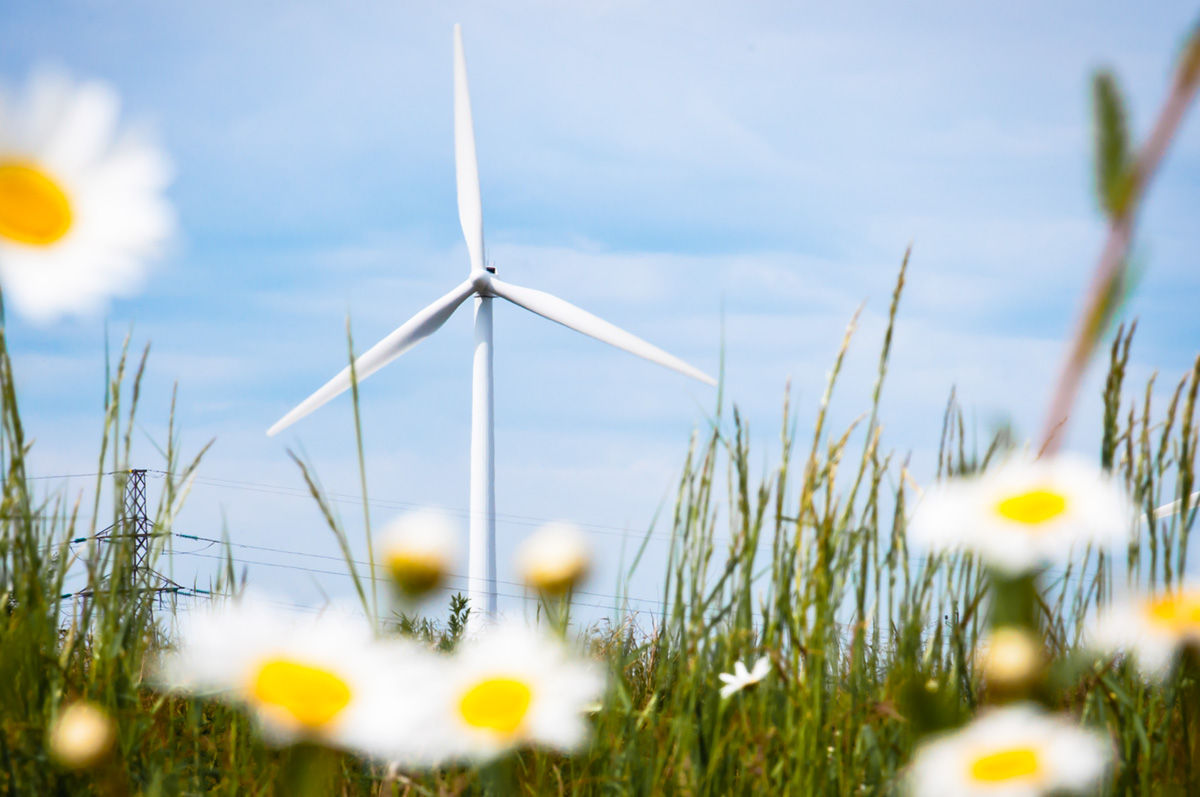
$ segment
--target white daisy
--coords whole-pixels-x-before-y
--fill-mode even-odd
[[[422,511],[407,514],[395,520],[384,529],[377,545],[380,561],[387,568],[400,591],[409,597],[418,597],[438,587],[453,567],[458,555],[458,531],[449,519],[438,513]]]
[[[574,525],[562,523],[551,523],[543,526],[532,534],[522,543],[517,556],[518,568],[527,584],[543,592],[556,595],[564,594],[585,577],[590,564],[589,547],[582,531]]]
[[[407,741],[421,717],[408,709],[405,691],[429,679],[429,656],[407,645],[374,641],[365,622],[328,614],[303,619],[242,600],[186,618],[177,650],[165,660],[161,675],[169,687],[249,707],[256,718],[267,741],[278,745],[307,740],[373,755],[387,755]]]
[[[1087,640],[1091,647],[1111,653],[1126,651],[1133,653],[1143,674],[1153,677],[1162,677],[1170,670],[1182,648],[1188,645],[1200,647],[1200,586],[1194,585],[1183,588],[1155,594],[1131,595],[1119,601],[1098,617]]]
[[[1033,797],[1052,793],[1073,792],[1096,788],[1104,777],[1113,754],[1112,742],[1103,734],[1081,728],[1070,717],[1045,714],[1040,708],[1028,704],[987,710],[963,728],[919,746],[910,765],[907,782],[909,793],[915,797]]]
[[[522,625],[502,624],[466,643],[447,661],[442,677],[429,683],[427,693],[434,707],[424,731],[425,747],[406,751],[411,758],[406,763],[436,764],[448,761],[484,761],[520,746],[535,745],[566,752],[577,748],[585,742],[589,731],[586,714],[605,691],[605,678],[594,664],[571,653],[561,643]]]
[[[1073,457],[1060,456],[1036,461],[1013,459],[979,476],[949,480],[927,491],[919,502],[908,532],[912,541],[941,549],[964,548],[978,553],[990,565],[1013,576],[1067,558],[1077,543],[1107,548],[1127,543],[1137,511],[1114,480],[1097,468]]]
[[[114,90],[100,82],[75,83],[61,75],[46,73],[33,77],[21,101],[0,91],[0,282],[9,304],[35,321],[46,322],[65,314],[80,314],[99,308],[110,295],[128,295],[140,282],[146,259],[156,254],[173,228],[173,213],[161,194],[169,181],[169,167],[163,154],[141,137],[117,129],[119,102]]]
[[[720,697],[724,699],[741,690],[758,683],[764,679],[770,670],[770,661],[768,657],[761,657],[755,663],[752,669],[748,671],[742,661],[735,662],[734,674],[720,673],[717,677],[725,684],[720,690]]]

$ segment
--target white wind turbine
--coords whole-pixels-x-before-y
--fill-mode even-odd
[[[474,134],[460,24],[454,27],[455,70],[455,147],[459,214],[471,262],[471,271],[465,281],[418,313],[354,361],[356,379],[362,381],[436,331],[467,298],[474,296],[475,345],[473,358],[469,543],[469,594],[472,616],[495,617],[496,601],[492,298],[498,297],[589,336],[711,385],[717,382],[702,371],[623,330],[550,294],[502,282],[494,277],[495,269],[485,266],[481,200]],[[268,435],[274,435],[351,387],[351,372],[349,366],[268,429]]]

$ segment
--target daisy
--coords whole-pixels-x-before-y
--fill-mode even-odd
[[[49,748],[52,758],[62,765],[72,769],[86,769],[101,761],[113,746],[116,733],[114,722],[103,709],[87,701],[80,700],[63,709],[51,727],[49,738]]]
[[[1111,741],[1102,734],[1081,728],[1069,717],[1048,715],[1039,708],[1027,704],[987,710],[963,728],[926,743],[919,747],[910,766],[908,780],[909,793],[917,797],[1027,797],[1064,792],[1071,793],[1096,788],[1104,777],[1113,754]]]
[[[720,697],[724,699],[741,690],[756,684],[763,680],[770,670],[770,662],[768,657],[761,657],[755,663],[752,669],[748,671],[742,661],[737,661],[734,666],[735,674],[721,673],[717,677],[725,684],[720,690]]]
[[[1136,511],[1122,489],[1107,474],[1079,459],[1061,456],[1042,460],[1012,460],[978,476],[950,480],[929,490],[919,502],[910,527],[910,540],[940,549],[964,548],[979,554],[988,564],[1012,576],[1068,558],[1075,544],[1092,544],[1106,549],[1128,541]]]
[[[146,259],[156,254],[174,226],[172,213],[161,193],[169,181],[169,169],[163,153],[141,138],[117,129],[119,102],[114,90],[100,82],[76,83],[60,74],[35,75],[20,101],[0,91],[0,276],[5,298],[23,314],[38,322],[51,321],[65,314],[81,314],[102,306],[109,295],[128,295],[140,281]]]
[[[425,748],[411,751],[421,760],[412,763],[436,764],[448,761],[485,761],[519,746],[534,745],[566,752],[582,746],[589,732],[585,714],[602,697],[606,681],[594,664],[573,655],[560,643],[522,625],[501,624],[462,646],[447,663],[443,677],[429,684],[427,692],[435,706],[431,720],[424,729]]]
[[[1040,677],[1044,662],[1044,652],[1040,640],[1028,631],[1014,627],[1001,627],[993,630],[981,646],[978,658],[984,677],[990,685],[1006,689],[1023,687]]]
[[[253,713],[267,742],[280,746],[300,741],[315,742],[371,755],[389,754],[413,735],[420,713],[410,712],[403,691],[430,679],[429,656],[407,646],[373,640],[367,623],[324,615],[304,620],[242,600],[187,618],[183,626],[179,648],[163,663],[162,676],[168,687],[245,706]]]
[[[458,531],[444,515],[431,512],[415,512],[400,517],[385,528],[378,543],[379,559],[389,571],[395,584],[403,594],[411,598],[421,596],[438,587],[452,568],[458,555]]]
[[[1168,672],[1182,649],[1189,645],[1200,647],[1200,586],[1195,585],[1173,591],[1128,597],[1099,616],[1091,632],[1089,642],[1091,647],[1113,653],[1128,651],[1133,653],[1143,673],[1153,677],[1162,677]]]
[[[552,523],[542,527],[532,534],[522,543],[517,556],[518,569],[528,585],[543,592],[555,595],[564,594],[585,577],[589,567],[589,549],[582,531],[572,524]]]

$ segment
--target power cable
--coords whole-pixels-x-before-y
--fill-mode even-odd
[[[194,476],[189,479],[198,484],[208,486],[311,499],[312,493],[306,488],[251,482],[213,477]],[[394,499],[369,498],[366,503],[372,506],[394,509],[434,509],[468,519],[472,512],[468,509]],[[638,539],[647,536],[669,542],[672,535],[653,532],[643,534],[634,532],[627,528],[588,522],[572,521],[573,524],[588,532]],[[536,526],[555,521],[548,518],[495,512],[496,521],[512,525]],[[350,503],[360,507],[363,502],[362,496],[349,493],[339,493],[323,491],[321,497],[339,503]],[[149,469],[147,472],[162,476],[176,476],[180,475],[166,471]]]
[[[354,578],[351,574],[345,572],[320,569],[282,563],[245,560],[239,560],[238,564],[274,567],[349,578]],[[575,603],[575,606],[602,609],[618,612],[625,610],[619,607],[599,604]],[[506,593],[496,593],[500,597],[531,601],[539,601],[537,597],[526,595],[521,595]],[[178,552],[184,555],[192,555],[198,557],[225,561],[227,557],[198,553],[192,553]],[[461,587],[439,586],[438,589],[455,592],[461,591]]]
[[[348,562],[370,568],[371,562],[356,560],[348,560],[344,557],[312,553],[279,548],[226,541],[175,532],[174,536],[197,541],[208,542],[210,547],[215,543],[226,544],[236,547],[255,550],[293,555],[332,561]],[[643,598],[631,596],[624,596],[580,590],[574,590],[573,594],[593,597],[661,604],[661,600],[654,598]],[[470,576],[456,573],[448,573],[449,576],[466,581],[486,579],[474,579]],[[523,583],[496,579],[496,583],[519,587],[525,587]],[[375,569],[386,572],[386,566],[375,562]],[[188,554],[193,552],[176,551],[175,553]]]

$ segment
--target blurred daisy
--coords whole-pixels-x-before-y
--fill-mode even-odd
[[[521,625],[501,624],[462,646],[447,664],[442,678],[428,685],[438,707],[425,732],[427,746],[419,752],[424,764],[435,764],[452,760],[487,760],[519,746],[536,745],[566,752],[580,747],[588,736],[587,712],[603,696],[605,679],[594,664],[573,655],[560,643]]]
[[[719,673],[718,678],[725,684],[720,690],[720,697],[724,699],[763,680],[770,670],[770,662],[768,657],[761,657],[755,663],[752,669],[748,671],[742,661],[736,661],[734,668],[735,672],[731,674],[727,673]]]
[[[1040,640],[1027,630],[1013,627],[1002,627],[993,630],[982,644],[979,659],[980,668],[989,685],[1004,689],[1018,688],[1029,684],[1040,676],[1044,661],[1044,654]]]
[[[173,227],[173,215],[161,193],[169,181],[169,167],[162,153],[144,139],[116,128],[120,100],[111,88],[100,82],[75,83],[60,74],[35,75],[19,102],[6,92],[0,92],[0,278],[5,298],[20,312],[36,321],[50,321],[62,315],[85,313],[103,305],[108,296],[129,294],[140,282],[146,259],[157,253]]]
[[[51,755],[59,764],[74,769],[86,769],[100,762],[108,753],[114,742],[116,733],[115,724],[105,711],[92,703],[82,700],[73,703],[63,709],[50,729],[49,748]]]
[[[1155,594],[1129,596],[1112,607],[1098,617],[1090,635],[1089,644],[1094,648],[1113,653],[1129,651],[1136,657],[1139,667],[1145,675],[1161,677],[1169,671],[1183,647],[1190,645],[1200,648],[1200,587],[1192,586],[1183,589]]]
[[[162,674],[169,687],[249,707],[267,740],[279,746],[299,741],[311,741],[372,755],[386,755],[409,741],[420,714],[408,711],[401,689],[432,678],[427,656],[411,647],[374,641],[365,622],[322,615],[304,621],[244,600],[187,618],[182,628],[179,649],[165,661]]]
[[[432,512],[416,512],[399,517],[385,528],[378,543],[378,550],[382,564],[387,568],[400,591],[408,597],[419,597],[438,587],[452,568],[458,554],[458,531],[444,515]]]
[[[1034,706],[1027,704],[987,710],[963,728],[919,746],[910,767],[908,777],[909,794],[919,797],[1023,797],[1096,789],[1105,774],[1113,753],[1112,744],[1103,734],[1081,728],[1068,717],[1049,715]]]
[[[1011,460],[979,476],[950,480],[929,490],[920,500],[910,526],[910,540],[940,549],[964,548],[979,554],[989,565],[1014,576],[1054,561],[1066,560],[1075,544],[1109,548],[1128,541],[1136,511],[1122,489],[1102,471],[1080,460],[1061,456],[1042,460]]]
[[[551,523],[542,527],[526,538],[519,549],[517,557],[518,568],[525,582],[531,587],[553,595],[565,594],[586,575],[589,565],[589,548],[583,532],[573,524]]]

